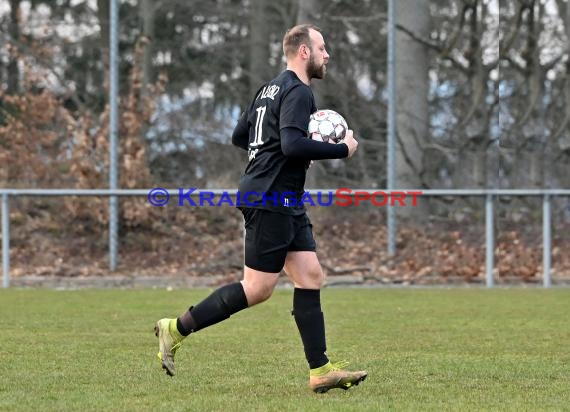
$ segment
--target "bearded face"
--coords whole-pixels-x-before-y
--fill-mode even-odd
[[[326,74],[326,66],[323,60],[320,64],[316,61],[314,52],[311,55],[309,59],[307,68],[307,72],[309,79],[315,78],[320,79],[324,78]]]

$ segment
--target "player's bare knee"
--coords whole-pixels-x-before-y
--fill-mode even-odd
[[[253,306],[253,305],[261,303],[269,299],[271,296],[273,292],[273,288],[270,288],[266,286],[259,288],[252,293],[251,296],[251,300],[250,302],[250,297],[248,295],[248,300],[249,306]]]
[[[316,271],[313,276],[313,281],[316,287],[320,288],[319,289],[324,285],[325,279],[325,275],[323,271],[321,270],[317,271]]]
[[[326,280],[326,276],[322,270],[321,271],[318,280],[319,288],[323,286]]]
[[[325,278],[324,274],[322,270],[316,270],[308,272],[303,276],[298,278],[295,283],[297,287],[308,289],[319,289],[323,286]]]
[[[274,285],[266,285],[262,288],[261,289],[259,295],[260,303],[269,299],[272,295],[274,289]]]
[[[325,276],[324,272],[320,266],[316,266],[318,267],[314,267],[309,273],[308,276],[314,288],[318,287],[319,288],[323,285],[325,280]]]
[[[250,307],[263,302],[270,298],[273,292],[276,283],[270,282],[252,282],[242,281],[245,293]]]

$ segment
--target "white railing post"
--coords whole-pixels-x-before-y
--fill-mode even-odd
[[[543,286],[548,289],[551,285],[551,208],[550,195],[544,193],[543,200]]]
[[[109,159],[109,186],[112,191],[118,188],[118,128],[119,82],[118,66],[119,64],[118,49],[119,36],[118,31],[118,0],[110,0],[110,43],[109,80],[110,84],[109,91],[109,105],[110,109],[109,128],[109,144],[110,148]],[[109,201],[109,266],[111,273],[117,269],[118,251],[118,236],[119,202],[117,196],[110,196]]]
[[[10,284],[10,227],[8,195],[7,193],[2,193],[2,256],[3,278],[3,287],[8,288]]]
[[[388,102],[387,125],[388,129],[387,140],[387,171],[387,187],[388,191],[394,190],[396,185],[396,161],[395,157],[396,145],[396,32],[395,28],[396,22],[396,0],[388,0],[388,51],[387,55],[388,97]],[[387,214],[387,252],[389,257],[394,257],[396,253],[396,244],[397,220],[395,207],[388,207],[386,212]]]
[[[487,194],[486,197],[485,213],[486,225],[486,287],[493,287],[494,283],[493,270],[494,272],[494,221],[493,194]]]

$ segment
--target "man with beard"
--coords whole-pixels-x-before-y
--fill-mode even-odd
[[[311,160],[344,158],[352,156],[358,145],[351,130],[347,131],[344,142],[336,145],[307,139],[309,116],[317,110],[310,86],[312,78],[324,78],[329,57],[320,29],[312,25],[299,25],[288,30],[283,39],[283,49],[287,62],[287,69],[259,89],[249,107],[239,119],[232,136],[232,143],[248,151],[249,161],[240,182],[238,205],[244,216],[246,233],[244,280],[220,288],[176,319],[162,319],[155,325],[155,332],[159,340],[159,357],[167,374],[174,375],[174,354],[186,336],[229,318],[232,314],[267,300],[271,296],[282,268],[294,284],[293,315],[300,334],[309,368],[309,387],[316,392],[323,393],[333,388],[347,389],[365,379],[367,372],[350,372],[342,369],[344,364],[330,362],[326,354],[325,326],[320,299],[320,290],[324,281],[324,274],[317,257],[311,224],[302,202],[306,172]]]

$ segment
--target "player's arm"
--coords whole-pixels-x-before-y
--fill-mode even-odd
[[[349,157],[349,149],[347,145],[343,143],[339,144],[331,144],[312,140],[306,137],[306,133],[300,129],[295,127],[286,127],[281,130],[281,148],[285,156],[308,160],[336,159]]]
[[[233,131],[232,136],[232,144],[241,148],[248,151],[249,138],[249,134],[247,118],[246,112],[244,112],[238,121],[238,122]]]
[[[282,99],[280,113],[280,128],[281,148],[284,155],[305,160],[315,160],[345,158],[350,156],[356,148],[352,148],[351,144],[357,142],[352,137],[352,132],[349,132],[350,136],[346,143],[336,144],[337,145],[310,140],[306,136],[306,131],[308,127],[309,117],[312,112],[314,99],[311,91],[308,87],[298,86],[290,90]]]

